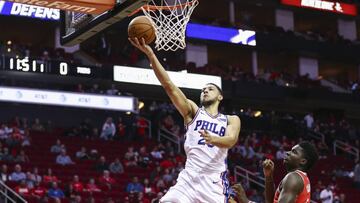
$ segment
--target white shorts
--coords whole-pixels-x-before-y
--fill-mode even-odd
[[[193,172],[184,168],[179,174],[176,184],[170,188],[168,192],[161,198],[160,203],[224,203],[228,203],[228,195],[229,183],[226,177],[226,172],[220,174],[218,173],[208,174]]]

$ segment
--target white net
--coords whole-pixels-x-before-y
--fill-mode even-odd
[[[195,7],[199,4],[198,0],[151,0],[148,6],[142,7],[142,10],[147,17],[151,20],[155,28],[156,36],[155,46],[156,50],[175,51],[178,49],[184,49],[186,46],[185,38],[186,36],[186,26]]]

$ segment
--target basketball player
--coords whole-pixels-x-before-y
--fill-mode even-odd
[[[208,83],[202,90],[200,95],[201,107],[199,107],[192,101],[186,98],[182,91],[171,81],[167,73],[153,52],[150,46],[146,45],[144,39],[138,40],[137,38],[129,39],[132,44],[146,54],[157,77],[160,82],[173,103],[182,116],[187,129],[184,146],[187,158],[184,170],[180,172],[176,185],[170,188],[169,190],[160,201],[162,203],[193,203],[200,202],[213,203],[226,202],[228,199],[228,190],[229,184],[226,178],[226,174],[227,166],[226,161],[228,149],[236,144],[240,130],[240,120],[238,116],[233,116],[220,114],[218,110],[219,104],[223,99],[222,90],[216,85],[212,83]]]
[[[310,185],[310,181],[307,175],[307,173],[314,165],[318,159],[318,155],[315,148],[311,143],[307,142],[301,142],[286,153],[288,155],[284,158],[284,162],[287,172],[287,174],[280,183],[276,191],[273,179],[274,165],[272,161],[268,159],[263,162],[263,169],[265,177],[265,195],[266,203],[310,203],[311,192]],[[236,184],[233,188],[240,203],[252,203],[247,198],[245,192],[240,184]]]

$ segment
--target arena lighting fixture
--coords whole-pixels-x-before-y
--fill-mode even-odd
[[[11,45],[12,43],[12,41],[8,40],[7,43],[7,45]]]
[[[262,114],[262,112],[261,111],[257,111],[254,113],[254,117],[256,117],[256,118],[261,116]]]
[[[140,101],[139,100],[138,109],[140,110],[145,106],[144,102]]]

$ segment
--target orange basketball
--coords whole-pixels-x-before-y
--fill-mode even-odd
[[[131,38],[137,37],[139,40],[144,37],[146,45],[147,44],[149,44],[154,41],[156,36],[155,34],[155,30],[149,19],[145,16],[139,16],[135,18],[129,23],[128,30],[128,36]]]

